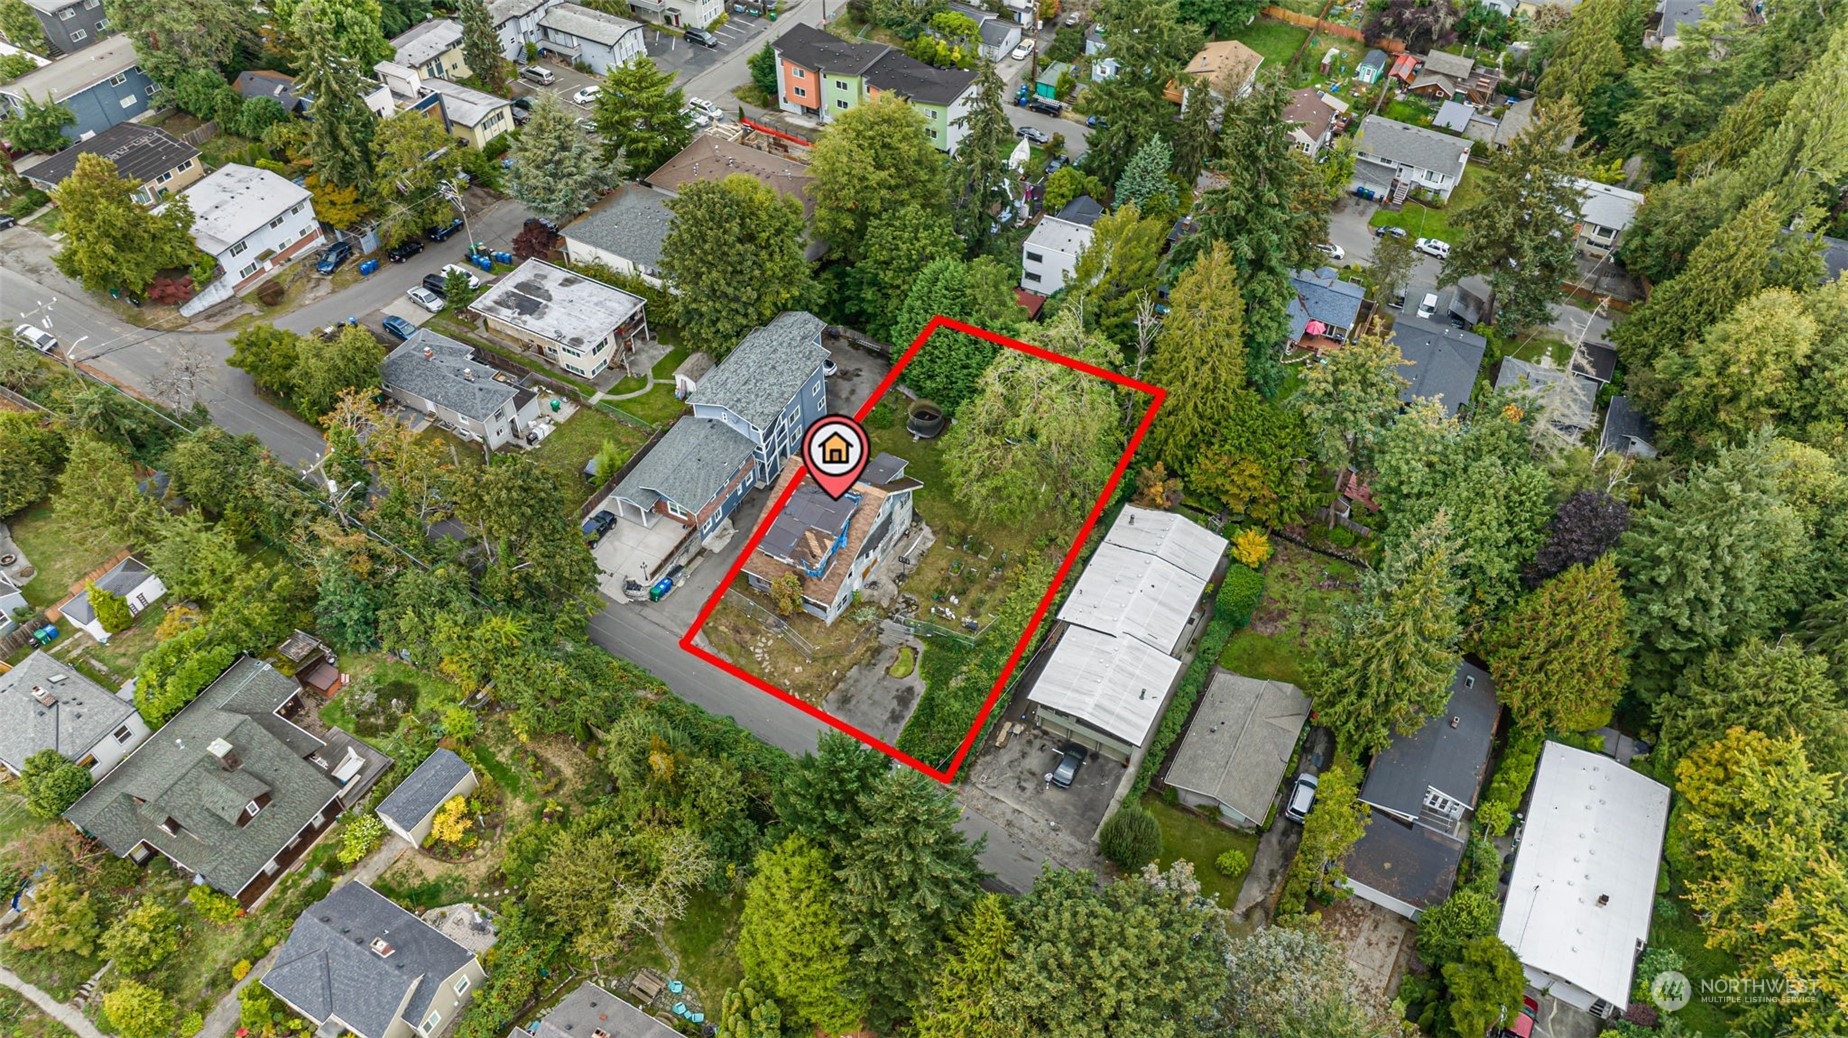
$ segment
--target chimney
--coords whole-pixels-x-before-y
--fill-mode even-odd
[[[234,747],[229,741],[223,738],[216,738],[208,746],[208,753],[217,758],[223,771],[235,771],[241,765],[241,760]]]
[[[381,935],[372,939],[369,946],[371,951],[383,959],[388,958],[394,953],[395,949],[385,936]]]
[[[472,368],[463,368],[463,375],[464,379],[471,382],[475,381],[475,375]]]
[[[1460,724],[1460,717],[1456,716],[1451,716],[1449,724],[1450,728],[1455,729],[1459,728]]]
[[[35,685],[32,691],[34,699],[42,706],[49,707],[54,705],[58,702],[57,698],[53,693],[41,686]]]
[[[434,352],[433,347],[425,346],[423,350],[423,355],[426,360],[433,360],[434,356]]]

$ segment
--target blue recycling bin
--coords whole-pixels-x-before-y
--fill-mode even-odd
[[[476,253],[471,256],[471,262],[477,267],[484,272],[492,272],[492,261],[488,255],[480,253]]]
[[[362,276],[368,276],[376,271],[379,266],[379,260],[375,258],[367,260],[361,263],[358,268],[359,272]]]
[[[511,252],[497,251],[492,254],[493,263],[511,266],[515,260]]]

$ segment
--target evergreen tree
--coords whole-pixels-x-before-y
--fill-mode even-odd
[[[958,258],[964,250],[947,213],[910,204],[880,216],[868,224],[864,241],[864,257],[848,273],[859,323],[874,339],[899,345],[894,322],[921,272],[933,261]]]
[[[1627,8],[1634,6],[1627,0],[1588,0],[1573,9],[1564,41],[1553,53],[1539,82],[1537,91],[1542,104],[1567,102],[1582,112],[1623,75],[1628,65],[1625,49],[1625,32],[1632,22]]]
[[[1721,321],[1700,330],[1700,338],[1680,352],[1663,353],[1656,359],[1653,385],[1658,396],[1666,394],[1656,420],[1662,448],[1678,454],[1684,451],[1709,451],[1743,441],[1760,428],[1786,423],[1805,402],[1804,384],[1808,381],[1810,360],[1819,343],[1820,328],[1801,298],[1787,289],[1770,289],[1745,300]]]
[[[256,41],[256,19],[252,6],[231,0],[122,0],[110,4],[107,11],[111,29],[133,40],[139,67],[156,83],[170,86],[181,73],[202,69],[223,71],[232,66],[240,50]]]
[[[723,359],[744,335],[784,311],[806,307],[814,294],[813,276],[805,255],[801,204],[778,193],[775,188],[744,174],[733,174],[722,180],[690,183],[668,205],[673,214],[668,235],[662,244],[661,272],[678,290],[669,307],[690,345]]]
[[[868,822],[862,802],[890,769],[891,759],[842,733],[830,731],[821,736],[816,751],[796,760],[775,793],[776,814],[785,826],[838,856],[844,855]]]
[[[737,950],[746,985],[777,1004],[785,1026],[818,1027],[835,1034],[854,1029],[864,1013],[865,1000],[850,993],[853,964],[841,913],[830,900],[834,885],[828,853],[798,834],[759,855],[745,893]]]
[[[594,103],[594,118],[604,163],[620,171],[622,179],[641,179],[687,147],[693,132],[684,115],[685,94],[675,83],[676,72],[659,70],[652,60],[642,55],[608,71]]]
[[[1460,594],[1450,518],[1440,510],[1428,523],[1392,545],[1380,568],[1363,574],[1360,599],[1337,610],[1331,633],[1320,641],[1307,673],[1323,723],[1334,729],[1344,751],[1357,755],[1374,753],[1389,745],[1394,731],[1410,735],[1429,716],[1443,710],[1460,656],[1458,651]]]
[[[464,61],[470,71],[489,90],[498,94],[506,89],[507,62],[502,55],[501,45],[485,0],[457,0],[457,13],[463,30],[462,43]]]
[[[1472,889],[1458,889],[1442,902],[1421,913],[1416,940],[1418,954],[1428,966],[1440,969],[1445,965],[1460,960],[1467,945],[1475,939],[1497,935],[1502,906],[1494,897]]]
[[[56,819],[91,788],[93,781],[87,769],[66,758],[54,748],[36,752],[27,758],[20,776],[20,787],[27,809],[34,817],[47,820]]]
[[[893,322],[892,343],[901,350],[913,341],[933,317],[940,315],[1008,335],[1029,318],[1013,293],[1018,274],[1010,267],[986,256],[966,263],[948,259],[933,261],[920,271]],[[948,334],[934,339],[906,368],[906,384],[948,409],[948,414],[974,391],[975,384],[998,348],[985,340]],[[933,352],[944,341],[957,344],[952,355]],[[935,371],[938,363],[949,364],[947,371]]]
[[[16,147],[49,154],[66,147],[70,141],[64,134],[65,127],[76,123],[76,117],[67,106],[57,103],[48,93],[44,101],[35,101],[29,93],[22,90],[22,100],[9,119],[8,138]]]
[[[1146,140],[1138,149],[1117,181],[1114,196],[1118,205],[1133,204],[1142,211],[1158,218],[1170,214],[1178,203],[1178,195],[1168,173],[1174,159],[1172,149],[1158,132]]]
[[[1305,419],[1311,451],[1338,478],[1348,468],[1362,464],[1400,407],[1400,395],[1410,384],[1398,373],[1402,358],[1397,347],[1380,336],[1362,334],[1320,363],[1308,366],[1295,399]]]
[[[1286,874],[1278,905],[1279,917],[1301,915],[1311,895],[1320,900],[1348,897],[1343,861],[1355,843],[1364,835],[1372,809],[1358,798],[1362,772],[1352,761],[1341,757],[1319,775],[1315,805],[1305,820],[1299,848]]]
[[[590,206],[609,178],[592,143],[556,94],[542,90],[537,96],[529,120],[508,152],[513,164],[508,183],[509,193],[539,216],[561,226]]]
[[[830,256],[856,261],[863,257],[862,241],[872,220],[912,203],[930,211],[941,211],[948,202],[947,162],[926,136],[924,115],[895,96],[883,95],[840,114],[814,147],[809,169],[813,179],[809,195],[815,202],[815,234],[829,245]]]
[[[1184,108],[1180,121],[1174,130],[1175,137],[1172,157],[1174,174],[1183,184],[1192,185],[1202,172],[1220,156],[1218,127],[1224,105],[1208,83],[1195,82],[1187,88]]]
[[[294,32],[302,43],[297,89],[300,94],[314,98],[314,116],[309,122],[304,149],[320,182],[338,187],[367,187],[371,181],[370,146],[379,120],[360,98],[364,90],[361,68],[371,68],[338,48],[333,22],[324,9],[324,0],[305,0],[295,11]]]
[[[753,84],[766,98],[775,99],[779,91],[777,63],[774,44],[766,42],[761,50],[752,55],[747,64]]]
[[[1702,747],[1725,738],[1727,728],[1739,723],[1779,740],[1800,734],[1808,739],[1806,749],[1819,770],[1835,772],[1848,763],[1848,719],[1824,657],[1806,652],[1796,641],[1766,642],[1754,637],[1731,653],[1713,653],[1683,674],[1674,694],[1660,698],[1654,707],[1659,736],[1656,744],[1658,759],[1669,767]]]
[[[1228,952],[1225,989],[1209,1020],[1209,1034],[1257,1038],[1370,1038],[1402,1033],[1401,1012],[1377,995],[1368,995],[1356,982],[1343,950],[1320,930],[1270,926],[1233,941]]]
[[[1485,634],[1483,648],[1499,699],[1509,707],[1518,728],[1529,733],[1590,730],[1605,725],[1628,680],[1628,612],[1614,561],[1608,555],[1587,567],[1574,565],[1530,593]]]
[[[1163,96],[1201,46],[1203,36],[1198,27],[1180,19],[1175,0],[1104,0],[1097,10],[1097,20],[1109,29],[1109,57],[1118,64],[1118,74],[1089,84],[1080,102],[1080,111],[1097,119],[1097,128],[1090,133],[1087,171],[1109,183],[1117,182],[1129,160],[1150,137],[1169,130],[1174,116],[1173,105]]]
[[[179,948],[182,933],[179,915],[174,909],[160,903],[150,896],[144,896],[139,903],[120,915],[103,934],[100,944],[102,952],[116,963],[123,972],[134,974],[145,973],[169,959]]]
[[[1271,529],[1296,524],[1317,504],[1317,497],[1310,489],[1309,461],[1302,456],[1308,438],[1305,425],[1298,411],[1269,402],[1254,392],[1244,392],[1231,399],[1231,408],[1220,418],[1215,441],[1187,469],[1188,488],[1213,496],[1229,509]]]
[[[1144,447],[1172,471],[1187,474],[1206,449],[1218,440],[1222,424],[1248,390],[1243,351],[1226,347],[1242,340],[1243,304],[1237,282],[1237,272],[1223,243],[1217,243],[1181,275],[1170,295],[1171,308],[1162,325],[1146,375],[1149,381],[1169,391],[1149,433]]]
[[[1168,226],[1157,220],[1144,218],[1135,204],[1126,204],[1094,221],[1091,240],[1080,252],[1065,288],[1069,304],[1078,308],[1086,328],[1094,328],[1110,340],[1119,344],[1133,342],[1142,306],[1152,302]]]
[[[64,244],[53,258],[60,271],[94,291],[120,289],[142,294],[162,269],[195,267],[203,258],[191,235],[193,215],[185,195],[174,198],[158,214],[135,202],[133,195],[141,181],[121,178],[114,163],[101,155],[88,153],[78,156],[74,170],[51,192],[61,211]]]
[[[1012,124],[1007,117],[1004,98],[1005,89],[993,62],[980,61],[975,96],[969,109],[952,124],[962,130],[962,139],[951,162],[951,179],[957,232],[972,246],[985,239],[995,213],[1009,202],[1007,157],[1014,137]]]
[[[1008,965],[1010,948],[1016,938],[1016,927],[1008,913],[1007,901],[997,894],[980,895],[958,927],[954,953],[946,958],[932,980],[928,1002],[912,1023],[917,1038],[979,1038],[996,1025],[1000,983]]]

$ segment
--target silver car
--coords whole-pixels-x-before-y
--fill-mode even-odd
[[[419,286],[408,290],[407,295],[410,300],[421,308],[431,313],[439,313],[444,309],[445,300],[433,292],[423,287]]]
[[[1296,823],[1302,823],[1311,809],[1315,798],[1318,786],[1318,779],[1315,775],[1303,774],[1298,776],[1292,790],[1286,807],[1283,813],[1285,818]]]

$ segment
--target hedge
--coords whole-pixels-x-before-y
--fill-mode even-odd
[[[1263,596],[1266,580],[1262,573],[1239,563],[1232,563],[1228,567],[1218,593],[1216,611],[1218,616],[1226,620],[1236,628],[1242,628],[1248,624]]]
[[[1534,776],[1539,757],[1545,741],[1544,737],[1514,734],[1509,737],[1500,762],[1477,809],[1477,817],[1497,836],[1504,834],[1512,823],[1512,814],[1519,809]]]

